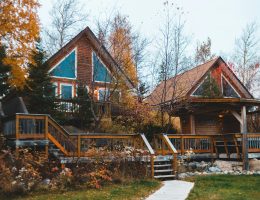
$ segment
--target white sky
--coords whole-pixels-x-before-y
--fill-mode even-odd
[[[245,25],[251,21],[255,21],[260,25],[260,0],[177,0],[175,1],[185,11],[186,27],[186,32],[190,35],[192,35],[193,40],[193,48],[198,41],[205,41],[208,36],[212,39],[212,51],[217,54],[230,53],[234,47],[234,41],[240,34]],[[139,30],[143,35],[151,40],[156,40],[162,19],[163,3],[166,0],[80,0],[85,5],[86,11],[89,15],[88,20],[88,26],[94,30],[95,19],[99,18],[106,10],[108,14],[114,9],[118,10],[123,14],[128,15],[130,21],[135,29]],[[48,13],[51,8],[52,0],[39,0],[42,5],[39,11],[41,21],[43,26],[48,26],[49,22],[50,22]]]

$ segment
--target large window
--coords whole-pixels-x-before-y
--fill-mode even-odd
[[[209,76],[207,76],[199,86],[193,93],[192,95],[197,96],[204,96],[205,90],[206,90],[208,86],[207,87],[207,83],[209,80]]]
[[[72,91],[73,93],[73,90],[72,85],[61,85],[61,98],[64,99],[72,99],[73,95]]]
[[[99,89],[99,91],[98,96],[99,94],[98,99],[100,101],[108,101],[110,96],[110,92],[109,89]]]
[[[222,82],[223,96],[226,97],[230,97],[239,98],[239,95],[235,90],[224,76],[222,76]]]
[[[104,64],[93,51],[93,80],[97,82],[105,82],[110,83],[111,81],[111,76],[107,68]]]
[[[76,49],[75,49],[63,59],[52,69],[51,68],[50,74],[51,76],[58,77],[73,79],[77,78],[76,77]]]

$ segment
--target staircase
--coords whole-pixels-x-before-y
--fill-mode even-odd
[[[169,156],[158,156],[154,161],[153,169],[154,171],[154,178],[162,180],[169,179],[174,179],[176,176],[173,167],[173,162],[171,157]]]
[[[75,155],[77,152],[77,146],[74,142],[70,137],[69,133],[53,119],[49,116],[48,119],[48,132],[47,136],[48,138],[51,142],[53,144],[51,148],[54,154],[60,155],[60,153],[62,153],[66,156],[75,156]]]
[[[241,155],[242,149],[241,142],[236,139],[233,135],[222,135],[220,136],[215,136],[213,141],[215,150],[216,153],[219,158],[222,158],[222,156],[219,156],[224,154],[226,156],[223,158],[228,158],[230,159],[232,155],[232,158],[241,159]]]

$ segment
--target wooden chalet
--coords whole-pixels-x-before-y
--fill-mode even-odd
[[[247,123],[249,119],[248,115],[255,107],[260,105],[260,101],[254,98],[220,56],[207,62],[178,75],[160,83],[154,90],[148,98],[148,102],[152,105],[165,111],[172,116],[176,116],[180,118],[180,125],[181,129],[179,135],[171,135],[172,143],[183,153],[191,147],[196,153],[210,152],[208,151],[211,147],[211,153],[225,153],[228,158],[232,157],[233,152],[236,158],[242,158],[247,159],[249,150],[250,153],[260,153],[260,134],[254,133],[250,133],[247,127]],[[247,135],[250,138],[242,138]],[[180,137],[182,142],[177,141]],[[200,141],[195,142],[196,138]],[[187,138],[193,139],[193,141]]]
[[[67,113],[71,113],[75,112],[74,108],[76,108],[71,100],[77,95],[76,93],[78,85],[83,85],[93,98],[98,113],[102,112],[107,116],[109,116],[111,112],[111,103],[109,100],[110,96],[116,96],[120,99],[121,93],[120,88],[116,88],[114,81],[121,81],[129,89],[133,89],[134,85],[119,65],[115,61],[106,49],[96,37],[89,27],[88,27],[82,31],[56,53],[47,61],[50,68],[49,72],[52,78],[52,82],[55,87],[55,94],[58,98],[60,102],[62,110]],[[113,90],[113,94],[111,94],[110,90]],[[114,87],[111,89],[111,84]]]

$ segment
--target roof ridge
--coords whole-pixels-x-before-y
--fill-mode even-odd
[[[220,58],[220,56],[218,56],[216,57],[211,59],[206,61],[206,62],[203,63],[196,66],[181,73],[173,77],[170,78],[173,78],[180,75],[193,70],[197,68],[210,62],[214,60],[216,60]]]
[[[184,74],[198,68],[199,67],[208,63],[214,60],[216,61],[218,59],[222,57],[218,56],[209,60],[204,63],[198,65],[179,74],[176,75],[165,80],[163,80],[157,85],[156,86],[153,90],[154,90],[158,87],[164,82],[168,82],[168,81]]]

